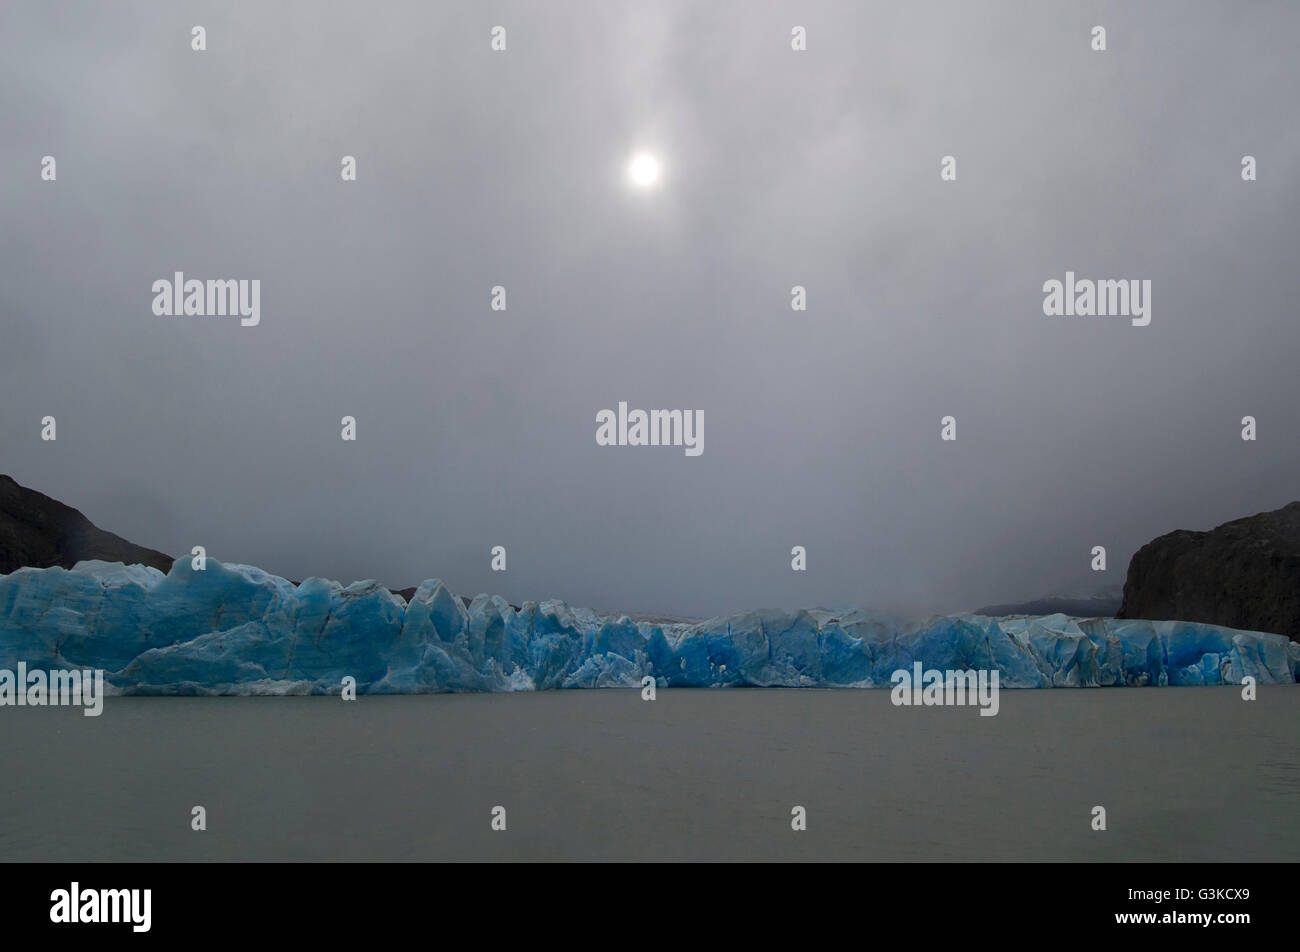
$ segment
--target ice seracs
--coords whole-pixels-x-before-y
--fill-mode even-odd
[[[1295,683],[1300,664],[1300,645],[1280,635],[1240,631],[1207,624],[1051,615],[996,618],[967,614],[909,622],[866,611],[750,611],[697,623],[662,623],[607,617],[557,601],[525,602],[517,611],[499,596],[478,595],[467,607],[439,580],[424,581],[408,602],[371,580],[347,585],[314,577],[296,585],[256,568],[208,560],[202,572],[184,557],[165,575],[153,568],[98,562],[79,562],[72,570],[24,568],[0,578],[0,669],[104,669],[107,693],[176,694],[338,693],[344,677],[355,678],[359,693],[502,691],[639,685],[648,676],[662,686],[891,687],[891,674],[919,663],[928,669],[997,671],[1001,688],[1240,684],[1249,675],[1259,684]]]

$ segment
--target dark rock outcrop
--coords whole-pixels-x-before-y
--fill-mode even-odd
[[[1117,618],[1168,619],[1209,623],[1238,629],[1278,633],[1300,642],[1300,500],[1277,510],[1232,521],[1207,532],[1179,530],[1161,536],[1141,548],[1131,560],[1124,589],[1124,599]]]
[[[127,564],[146,564],[167,573],[174,559],[161,552],[133,544],[112,533],[99,529],[79,511],[36,491],[23,487],[7,475],[0,475],[0,574],[7,574],[25,566],[44,568],[55,566],[70,568],[79,561],[96,559]]]
[[[39,492],[22,486],[7,475],[0,474],[0,575],[8,574],[22,567],[46,568],[56,566],[70,569],[79,561],[98,560],[128,564],[146,564],[168,574],[174,560],[172,556],[134,544],[114,534],[98,528],[79,511]],[[413,587],[392,592],[401,595],[409,602],[417,590]],[[462,601],[467,607],[471,600],[461,595]]]

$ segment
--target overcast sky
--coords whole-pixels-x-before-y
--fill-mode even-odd
[[[79,508],[104,529],[177,555],[201,543],[215,559],[256,564],[286,577],[376,578],[397,587],[440,576],[458,591],[565,600],[602,609],[706,615],[759,606],[872,605],[935,612],[1119,584],[1138,546],[1172,528],[1204,528],[1300,498],[1300,320],[1296,305],[1300,6],[1283,3],[682,3],[580,2],[319,4],[52,3],[6,0],[0,25],[0,471]],[[1153,320],[1044,317],[1042,283],[1070,269],[1082,277],[1151,279]],[[261,279],[261,322],[153,315],[151,283],[180,269],[189,277]],[[702,410],[705,451],[596,446],[595,413],[618,405]],[[664,178],[653,190],[629,188],[624,169],[639,149],[659,156]],[[489,571],[491,546],[507,547],[508,572]],[[1092,546],[1108,547],[1109,572],[1090,571]],[[807,546],[808,572],[790,571],[791,546]],[[957,182],[940,182],[940,156],[956,156]],[[1242,155],[1257,156],[1259,181],[1241,181]],[[340,180],[341,156],[357,156],[358,181]],[[358,418],[357,442],[340,440],[341,416]],[[1108,51],[1090,51],[1092,25],[1106,26]],[[957,441],[940,441],[940,417],[957,417]],[[489,310],[492,286],[507,287],[507,312]],[[57,181],[40,180],[41,156],[57,157]],[[792,26],[807,27],[807,52],[790,50]],[[808,311],[790,310],[794,284],[807,287]],[[1258,441],[1239,438],[1244,415],[1258,418]],[[57,417],[57,442],[39,439],[44,415]],[[491,52],[489,31],[506,26],[507,51]],[[207,51],[190,50],[193,25],[207,28]]]

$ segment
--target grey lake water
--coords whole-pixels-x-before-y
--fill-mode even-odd
[[[1300,855],[1300,688],[1264,685],[1256,702],[1243,701],[1237,688],[1003,690],[999,715],[981,718],[975,708],[893,707],[887,690],[679,689],[643,702],[638,690],[582,690],[520,694],[337,698],[108,698],[98,719],[69,708],[0,709],[0,861],[150,860],[663,860],[1070,861],[1296,860]],[[206,808],[207,830],[191,830],[191,809]],[[806,808],[807,830],[790,829],[795,805]],[[1106,808],[1106,831],[1091,829],[1095,805]],[[495,806],[506,808],[506,831],[490,827]]]

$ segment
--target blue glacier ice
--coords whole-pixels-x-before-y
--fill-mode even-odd
[[[22,569],[0,577],[0,669],[103,668],[111,692],[126,694],[337,694],[344,676],[354,677],[360,693],[504,691],[639,685],[647,675],[663,686],[772,686],[889,687],[891,673],[919,661],[928,669],[998,669],[1003,688],[1236,684],[1249,675],[1259,683],[1295,683],[1300,672],[1300,645],[1282,636],[1187,622],[1072,618],[1064,615],[993,617],[965,614],[910,621],[861,610],[749,611],[692,624],[665,624],[602,616],[555,600],[524,603],[517,611],[499,596],[479,595],[467,606],[439,580],[426,580],[408,602],[371,580],[344,585],[315,577],[296,585],[257,568],[208,560],[202,572],[180,558],[167,575],[147,566],[90,561],[72,568]]]

